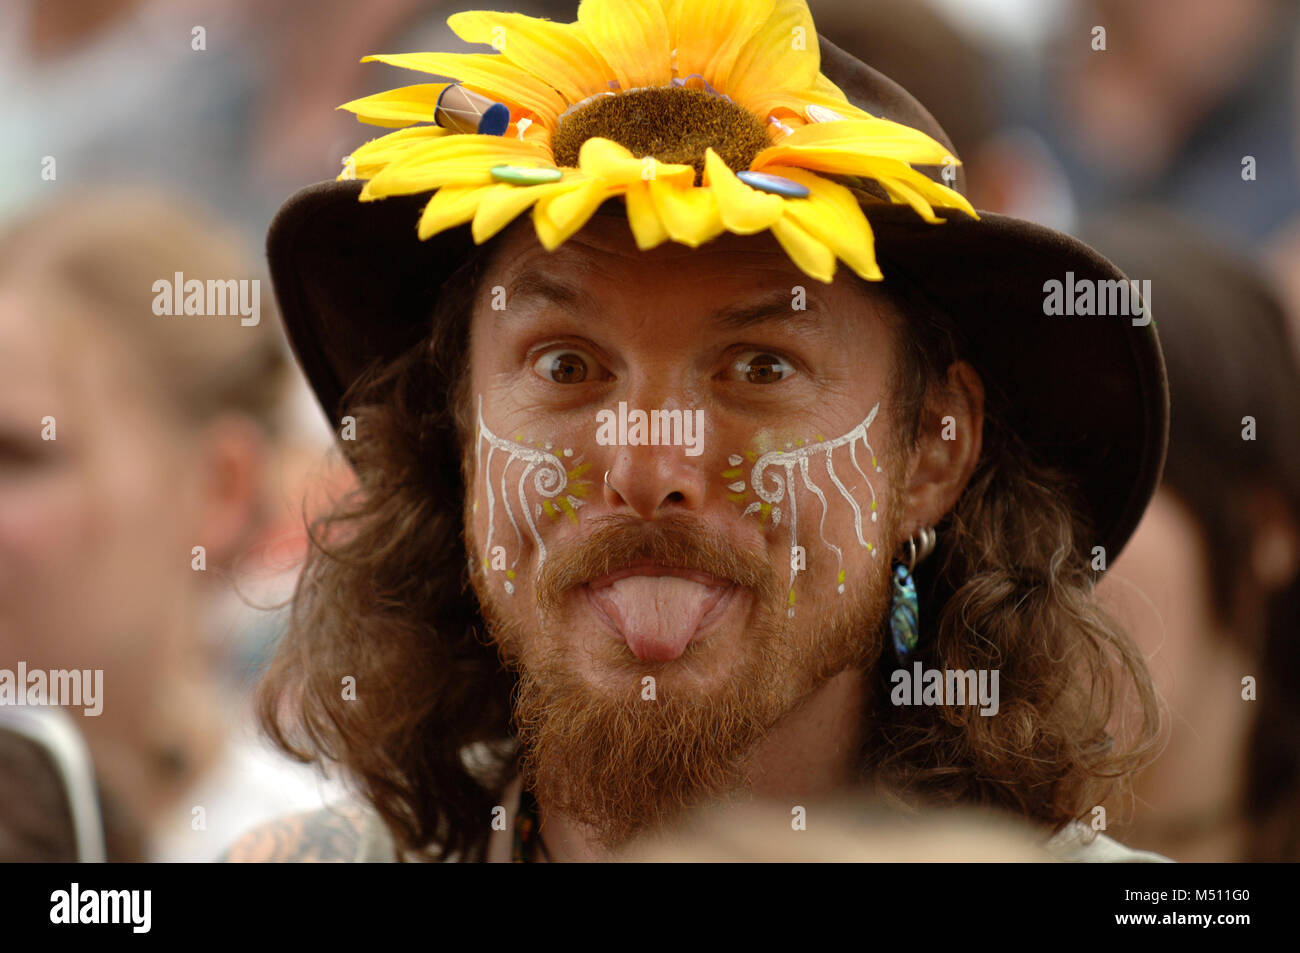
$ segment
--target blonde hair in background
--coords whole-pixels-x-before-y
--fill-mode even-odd
[[[154,384],[182,423],[197,426],[221,412],[241,413],[260,424],[269,435],[277,433],[288,363],[269,281],[262,277],[260,264],[247,253],[248,244],[205,209],[154,189],[116,188],[71,193],[39,205],[5,228],[0,239],[0,284],[16,283],[65,295],[78,307],[78,314],[98,322],[148,367]],[[157,315],[154,311],[156,281],[173,281],[178,272],[186,279],[258,281],[260,315],[257,325],[242,325],[240,315]]]

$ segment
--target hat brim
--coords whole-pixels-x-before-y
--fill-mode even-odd
[[[1100,544],[1111,561],[1130,537],[1159,480],[1163,466],[1169,414],[1165,369],[1153,322],[1136,326],[1130,316],[1050,316],[1044,313],[1045,281],[1126,281],[1117,267],[1075,238],[1033,223],[982,211],[979,222],[955,212],[941,225],[926,224],[908,206],[864,205],[877,237],[877,253],[887,282],[891,273],[908,274],[953,320],[962,334],[962,353],[978,370],[986,387],[1003,391],[1009,424],[1042,459],[1074,475],[1098,538],[1083,549]],[[331,421],[338,421],[345,391],[372,362],[392,360],[423,337],[442,284],[475,246],[467,224],[418,241],[414,230],[427,195],[359,202],[360,182],[336,181],[316,184],[297,192],[278,212],[268,233],[268,255],[278,303],[295,356]]]

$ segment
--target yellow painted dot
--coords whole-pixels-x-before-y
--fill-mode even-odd
[[[837,582],[842,584],[845,580],[845,571],[841,568],[838,573]]]
[[[790,605],[793,605],[795,601],[795,592],[793,588],[791,588],[788,595],[788,601]]]
[[[578,524],[578,518],[575,508],[566,500],[560,500],[558,503],[559,508],[566,514],[571,523]]]
[[[507,577],[510,579],[514,579],[516,575],[514,571],[508,569],[506,572]]]

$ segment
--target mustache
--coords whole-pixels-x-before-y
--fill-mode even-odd
[[[555,610],[567,592],[592,580],[639,563],[650,562],[677,569],[708,573],[742,588],[756,592],[762,601],[781,599],[783,588],[764,555],[730,543],[717,532],[708,530],[698,519],[680,514],[671,514],[649,521],[626,515],[610,515],[594,520],[588,533],[569,550],[551,551],[538,579],[536,593],[539,606],[544,611]]]

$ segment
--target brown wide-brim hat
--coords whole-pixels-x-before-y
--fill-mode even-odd
[[[1026,221],[980,210],[978,220],[952,212],[940,226],[924,222],[909,206],[863,201],[862,206],[876,236],[876,253],[887,284],[891,275],[907,275],[959,327],[961,353],[978,370],[987,392],[1003,394],[1008,424],[1044,463],[1059,467],[1075,478],[1096,539],[1079,541],[1085,557],[1099,544],[1112,561],[1132,534],[1159,481],[1165,457],[1169,419],[1168,387],[1154,320],[1136,324],[1130,313],[1101,316],[1045,314],[1046,282],[1080,282],[1128,281],[1119,269],[1093,249],[1066,234]],[[328,181],[299,190],[279,210],[268,233],[268,256],[277,300],[294,353],[327,416],[336,423],[344,413],[343,394],[371,363],[391,361],[423,338],[443,282],[475,247],[468,223],[419,240],[415,227],[430,193],[361,202],[359,181]],[[929,113],[904,89],[820,36],[822,71],[862,110],[921,130],[951,149],[951,141]],[[925,173],[939,182],[942,170],[926,168]],[[963,192],[961,172],[952,186]]]

